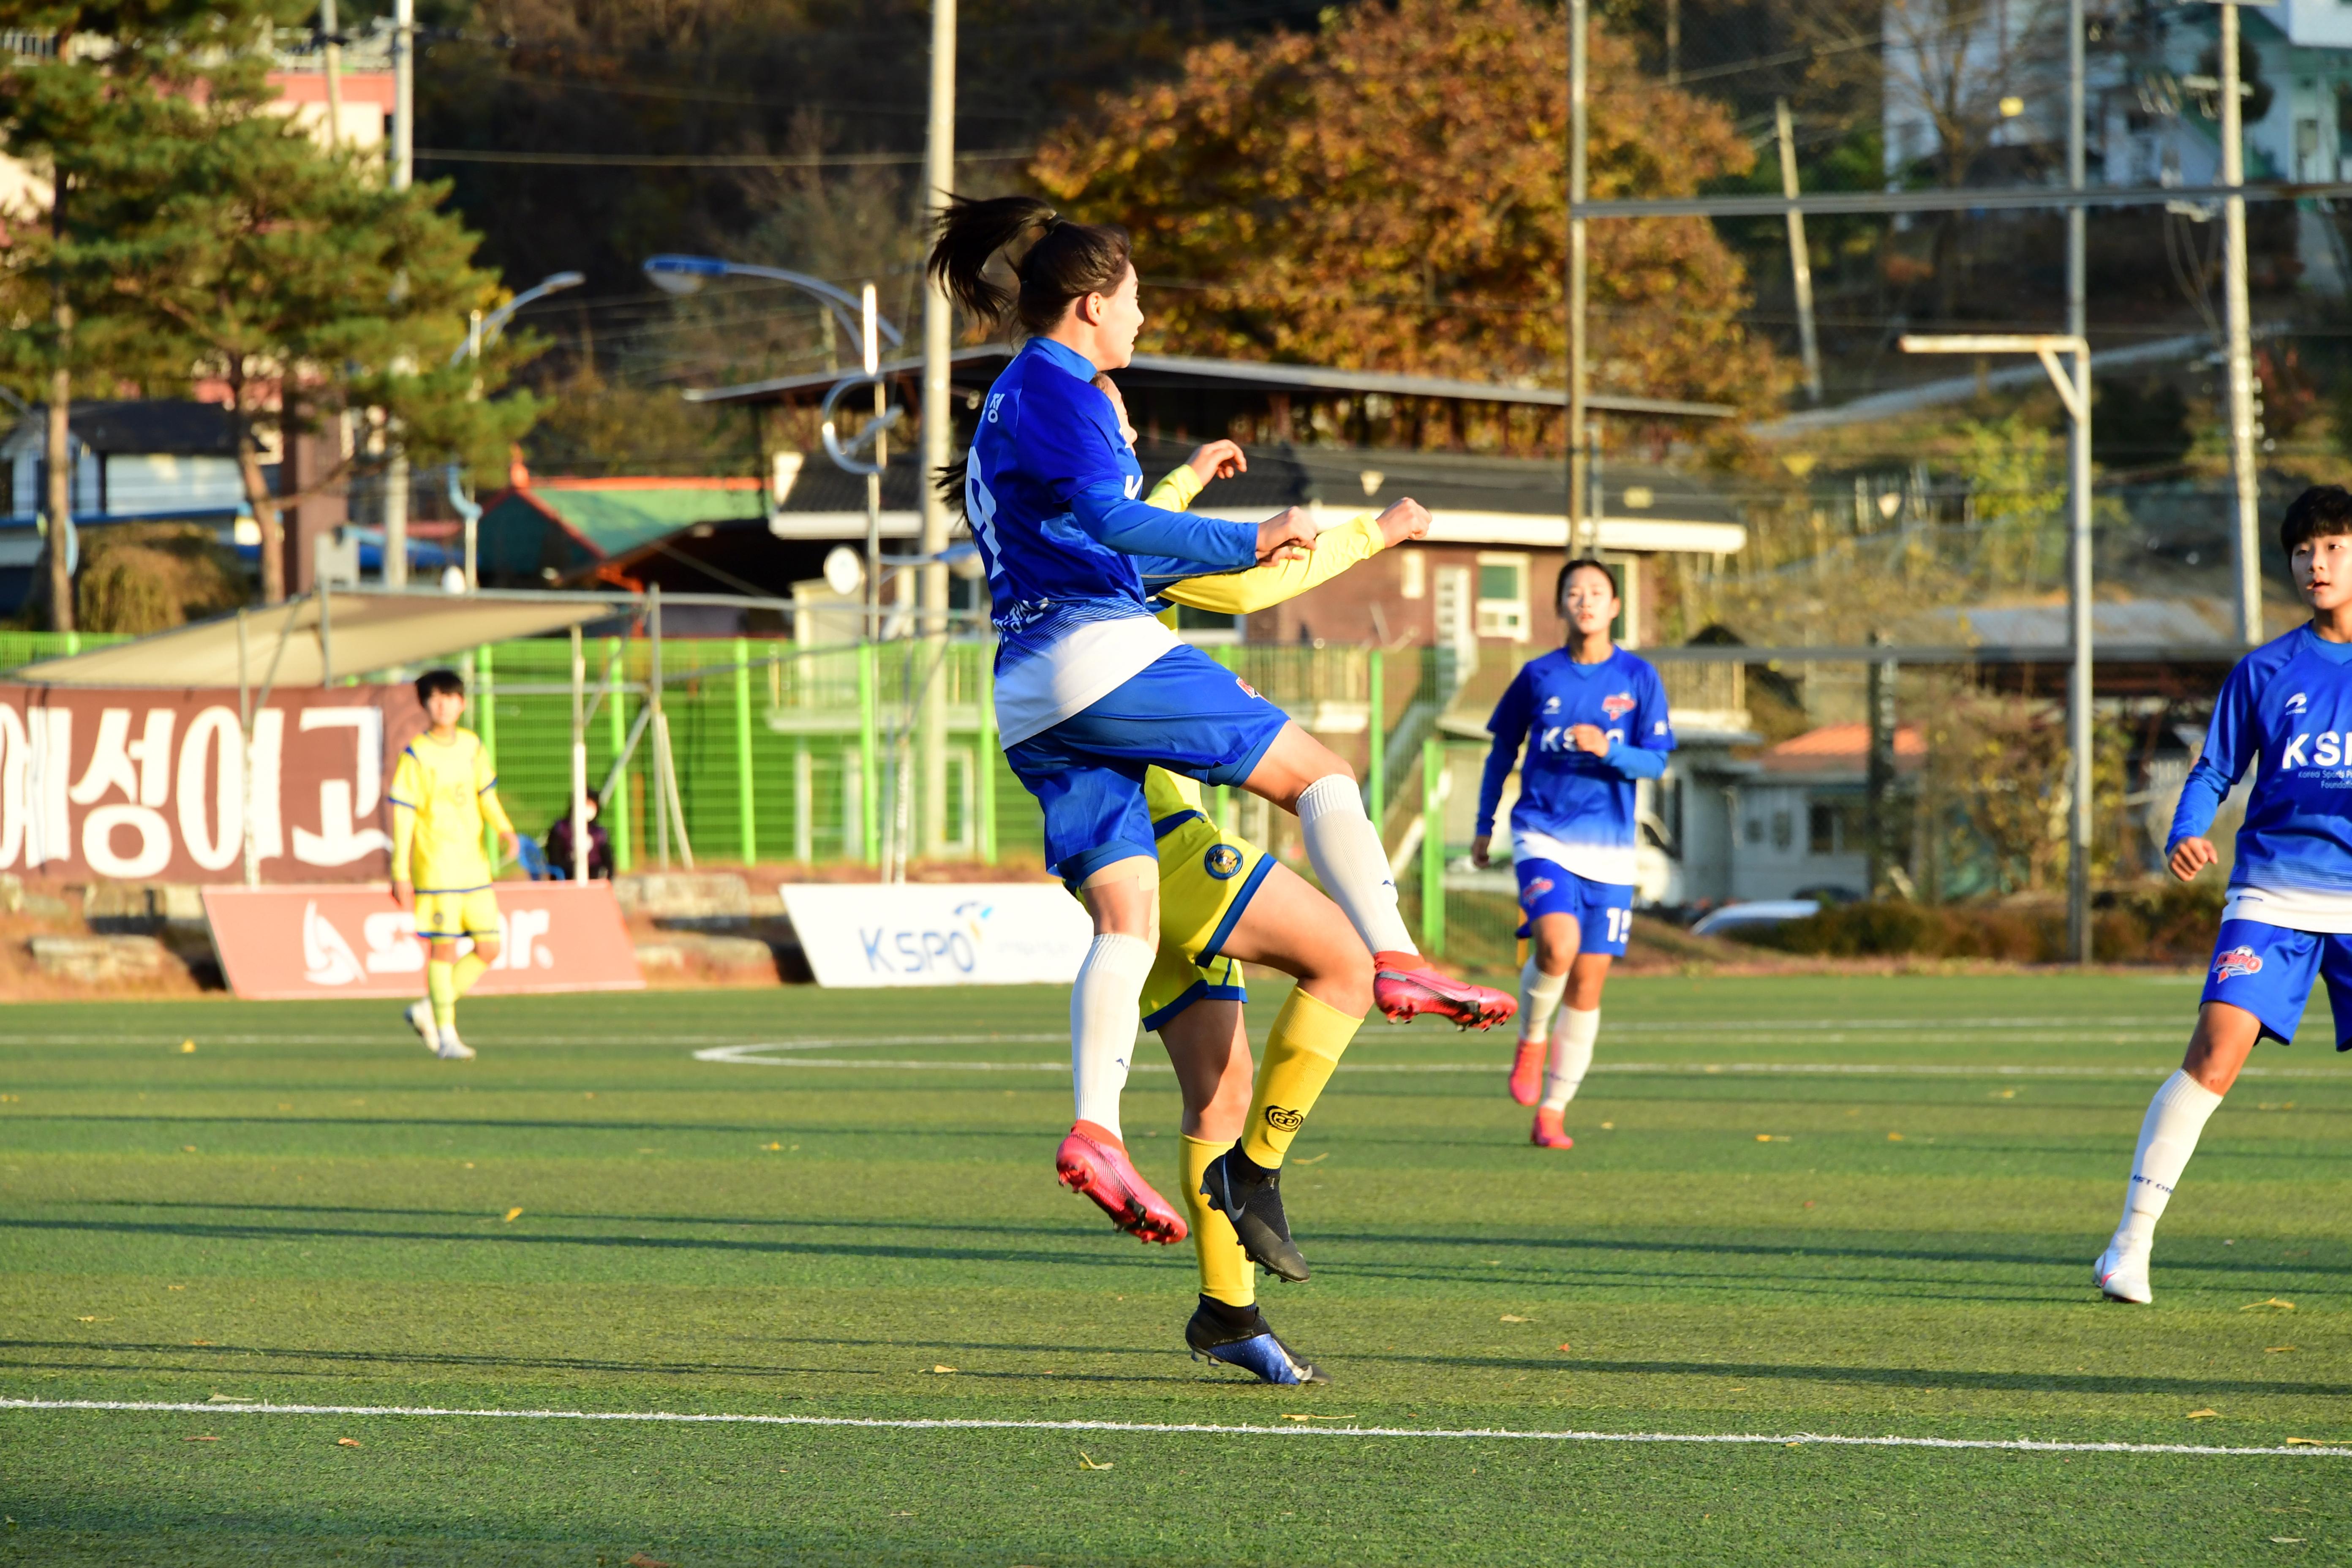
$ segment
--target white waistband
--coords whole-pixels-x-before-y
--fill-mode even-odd
[[[1001,743],[1008,748],[1053,727],[1097,700],[1181,644],[1173,632],[1149,614],[1082,624],[1058,641],[1002,671],[995,687],[994,702]]]
[[[2245,885],[2230,888],[2221,919],[2252,921],[2293,930],[2326,933],[2352,933],[2352,893],[2298,889],[2280,889]]]

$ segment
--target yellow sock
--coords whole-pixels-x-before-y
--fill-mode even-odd
[[[1279,1012],[1269,1035],[1242,1142],[1243,1153],[1260,1166],[1278,1168],[1307,1115],[1312,1109],[1361,1023],[1296,987]]]
[[[1255,1303],[1254,1269],[1226,1215],[1211,1206],[1200,1190],[1207,1166],[1230,1146],[1185,1135],[1180,1139],[1180,1183],[1188,1210],[1200,1275],[1202,1293],[1228,1305],[1243,1308]]]
[[[456,960],[452,967],[452,1000],[461,997],[467,993],[489,966],[476,951],[470,951]]]
[[[426,966],[428,995],[437,1026],[445,1028],[453,1026],[456,998],[452,972],[454,965],[447,961],[429,960]]]

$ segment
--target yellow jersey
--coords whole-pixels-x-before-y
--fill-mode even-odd
[[[393,880],[412,882],[419,893],[467,891],[488,886],[493,877],[484,847],[485,826],[507,836],[514,830],[495,793],[496,775],[486,748],[476,734],[461,728],[446,742],[437,741],[429,731],[419,734],[404,752],[395,768],[389,797],[394,810]]]

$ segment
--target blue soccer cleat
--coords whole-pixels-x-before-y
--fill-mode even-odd
[[[1272,1331],[1255,1307],[1233,1308],[1203,1296],[1184,1333],[1194,1357],[1239,1367],[1269,1384],[1290,1386],[1328,1384],[1328,1375],[1297,1357]]]

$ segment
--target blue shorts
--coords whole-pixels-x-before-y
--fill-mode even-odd
[[[2257,1017],[2263,1034],[2289,1043],[2305,1012],[2315,978],[2326,982],[2339,1050],[2352,1050],[2352,935],[2309,932],[2248,920],[2222,921],[2200,1001],[2226,1003]]]
[[[1531,936],[1534,921],[1543,915],[1565,914],[1576,919],[1580,928],[1579,953],[1621,956],[1626,952],[1634,889],[1632,885],[1600,883],[1570,873],[1549,859],[1527,858],[1517,861],[1514,868],[1519,886],[1519,902],[1526,919],[1515,934],[1522,938]]]
[[[1287,721],[1287,715],[1199,649],[1188,645],[1171,651],[1080,712],[1007,749],[1007,762],[1044,810],[1046,866],[1074,887],[1098,868],[1126,858],[1156,856],[1157,844],[1144,795],[1144,771],[1154,764],[1213,785],[1242,784],[1250,775]]]

